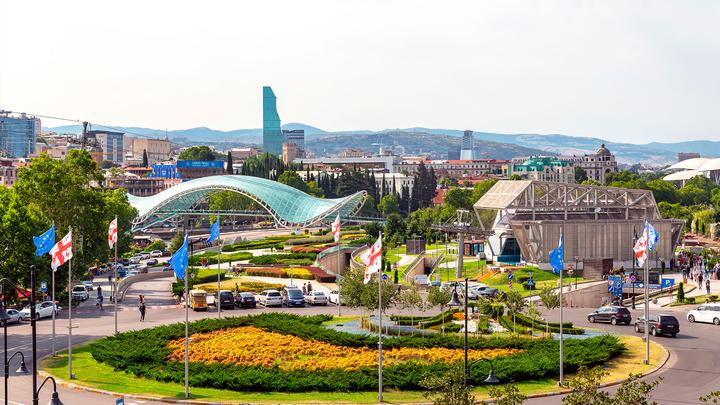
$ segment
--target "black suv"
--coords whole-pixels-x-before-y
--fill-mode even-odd
[[[592,323],[599,322],[608,322],[614,325],[621,323],[629,325],[632,319],[631,313],[627,308],[620,306],[605,306],[597,309],[587,316],[588,321]]]
[[[669,335],[674,338],[679,331],[679,322],[675,316],[662,314],[658,315],[651,315],[649,317],[649,333],[655,336],[662,334]],[[635,330],[637,333],[641,333],[645,331],[645,325],[646,323],[644,317],[640,317],[635,323]]]
[[[235,305],[240,308],[256,308],[256,302],[255,297],[252,293],[248,292],[241,292],[236,294],[235,299]]]

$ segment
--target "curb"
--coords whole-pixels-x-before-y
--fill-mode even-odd
[[[238,402],[213,402],[189,399],[183,400],[134,394],[125,394],[84,386],[53,377],[60,386],[77,391],[95,393],[120,398],[125,398],[146,401],[152,401],[173,404],[219,405]],[[657,372],[665,366],[669,360],[670,354],[668,350],[663,345],[656,343],[665,352],[665,357],[662,362],[648,372],[643,374],[641,378],[644,378]],[[541,398],[566,394],[573,391],[569,389],[562,389],[555,391],[528,395],[527,399]],[[619,379],[599,385],[599,388],[606,388],[620,384],[627,379]],[[43,378],[51,375],[42,369],[37,372]]]

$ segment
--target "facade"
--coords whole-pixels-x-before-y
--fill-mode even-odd
[[[425,161],[424,164],[429,169],[432,167],[437,177],[446,176],[460,180],[466,177],[490,176],[507,177],[509,172],[510,162],[506,160],[484,159],[480,160],[441,160]],[[404,163],[396,166],[396,171],[411,174],[415,174],[419,165],[419,163]]]
[[[304,157],[305,147],[305,135],[304,130],[283,130],[284,142],[289,143],[294,143],[297,147],[297,157]]]
[[[465,130],[463,135],[460,153],[460,160],[474,160],[474,140],[473,131],[469,130]]]
[[[173,162],[168,163],[160,163],[152,165],[152,171],[149,177],[153,178],[176,179],[182,178],[181,177],[177,169],[177,165]]]
[[[225,174],[225,162],[221,161],[207,161],[185,160],[181,160],[176,163],[178,176],[186,181],[203,177]]]
[[[690,159],[699,158],[702,156],[698,153],[694,152],[679,152],[678,155],[678,162],[679,162]]]
[[[518,174],[522,179],[541,181],[565,183],[575,183],[574,168],[570,162],[551,157],[532,157],[520,164],[512,164],[512,174]]]
[[[366,151],[359,149],[346,149],[342,151],[341,151],[339,155],[340,158],[363,158],[369,155]]]
[[[106,178],[106,187],[113,189],[123,188],[130,194],[136,196],[149,196],[154,195],[181,182],[181,180],[177,179],[152,178],[146,177],[140,177],[133,175],[123,175],[119,176]]]
[[[460,160],[460,157],[461,151],[460,147],[452,147],[448,149],[448,160]]]
[[[26,158],[35,153],[35,145],[37,137],[40,133],[41,129],[41,124],[39,119],[25,114],[12,114],[0,111],[0,156],[4,156],[12,158]]]
[[[297,158],[298,154],[298,146],[294,143],[289,142],[285,142],[282,146],[282,159],[285,164],[291,163]]]
[[[607,175],[618,171],[617,162],[614,155],[605,147],[605,144],[601,144],[600,148],[596,152],[595,154],[586,154],[582,156],[562,156],[558,158],[570,162],[577,166],[583,168],[588,178],[600,184],[605,184]]]
[[[233,160],[243,161],[252,156],[256,156],[262,153],[262,149],[251,147],[245,148],[235,148],[230,151]]]
[[[148,161],[150,164],[170,159],[171,149],[171,145],[168,139],[135,138],[133,138],[131,149],[133,155],[142,159],[143,151],[146,151],[148,157]]]
[[[279,156],[282,154],[283,134],[281,128],[281,122],[277,110],[276,101],[276,97],[271,87],[267,86],[263,86],[263,151]]]
[[[88,139],[95,139],[102,149],[103,155],[103,160],[109,161],[114,163],[121,164],[124,162],[124,156],[125,152],[124,145],[124,133],[120,132],[107,131],[91,130],[92,131],[87,131]]]
[[[14,165],[14,161],[10,159],[0,159],[0,186],[12,187],[17,180],[18,174],[18,167]]]
[[[350,170],[353,168],[360,170],[366,169],[386,172],[391,173],[395,171],[395,166],[399,159],[395,156],[386,156],[364,157],[333,157],[311,158],[299,158],[295,159],[294,163],[302,164],[306,166],[313,166],[315,170],[332,171],[340,169],[345,170]]]
[[[376,174],[375,179],[377,190],[382,190],[383,180],[385,183],[385,189],[388,194],[393,191],[398,194],[402,194],[402,188],[406,185],[410,191],[414,185],[415,177],[411,175],[407,175],[400,173],[384,173],[382,174]]]
[[[561,232],[564,238],[565,262],[576,261],[581,269],[584,263],[604,259],[614,260],[614,268],[623,266],[627,269],[632,267],[634,235],[641,232],[646,218],[658,232],[659,240],[655,247],[658,259],[672,257],[685,223],[683,219],[662,219],[651,191],[524,180],[514,181],[500,180],[473,206],[477,216],[486,229],[492,228],[494,234],[488,240],[487,256],[502,263],[504,255],[520,251],[522,261],[539,265],[543,269],[549,269],[549,252],[557,247]],[[601,278],[602,274],[591,275],[583,274],[587,278]]]

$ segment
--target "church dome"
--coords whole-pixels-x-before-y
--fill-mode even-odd
[[[604,155],[608,156],[612,154],[611,153],[606,147],[604,143],[600,145],[600,148],[596,151],[596,155]]]

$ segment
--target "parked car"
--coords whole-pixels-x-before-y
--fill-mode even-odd
[[[148,253],[142,252],[144,253],[140,253],[136,256],[138,256],[140,260],[145,260],[150,258],[151,257],[149,253]]]
[[[233,295],[231,291],[227,290],[221,290],[219,293],[219,298],[221,310],[223,308],[233,308],[235,305],[235,300]]]
[[[82,283],[86,290],[89,292],[94,290],[94,286],[92,281],[86,280],[87,281],[83,281]]]
[[[305,301],[302,292],[298,287],[292,286],[288,286],[283,288],[281,293],[282,297],[282,304],[288,307],[295,306],[305,306]]]
[[[337,305],[341,304],[340,303],[341,296],[338,290],[333,290],[328,294],[328,299],[329,303]]]
[[[310,305],[328,305],[328,299],[326,295],[321,291],[314,290],[310,292],[305,296],[305,301]]]
[[[621,323],[629,325],[632,319],[632,316],[630,312],[627,308],[620,306],[605,306],[599,308],[587,315],[588,321],[592,323],[599,322],[608,322],[614,325]]]
[[[84,285],[80,284],[81,285],[77,285],[73,286],[72,293],[72,299],[78,301],[85,301],[89,298],[89,294]]]
[[[126,277],[135,276],[140,274],[140,271],[138,270],[131,270],[126,273]]]
[[[158,259],[154,258],[151,258],[146,262],[147,266],[154,266],[158,264],[159,263]]]
[[[663,314],[651,314],[649,317],[649,333],[655,336],[662,334],[668,334],[674,338],[679,331],[679,322],[675,316]],[[645,331],[646,323],[644,317],[640,317],[635,323],[635,330],[637,333],[641,333]]]
[[[248,292],[241,292],[235,295],[235,304],[240,308],[256,308],[256,301],[255,297],[252,293]]]
[[[692,323],[695,322],[703,322],[712,323],[715,325],[720,325],[720,304],[703,304],[697,308],[688,312],[687,316],[687,320]]]
[[[140,260],[140,258],[136,256],[135,256],[128,259],[128,263],[131,264],[139,264]]]
[[[127,266],[131,264],[130,261],[130,259],[126,258],[122,258],[121,260],[120,258],[120,262],[123,266]]]
[[[158,250],[154,250],[150,252],[150,257],[155,258],[162,257],[162,251]]]
[[[258,303],[263,305],[267,307],[270,306],[282,306],[282,297],[280,292],[276,290],[264,290],[258,295],[256,299]]]
[[[207,291],[199,289],[194,289],[189,292],[190,298],[190,306],[194,311],[203,310],[207,310],[208,305],[207,296]]]
[[[53,309],[55,307],[56,315],[59,315],[61,308],[60,306],[56,306],[50,301],[46,301],[36,304],[36,319],[40,319],[48,317],[52,317]],[[30,320],[30,307],[28,306],[21,310],[20,312],[22,320]]]
[[[8,324],[13,324],[11,323],[19,324],[21,321],[21,312],[15,309],[8,309],[6,312],[9,317],[9,319],[5,322]]]

